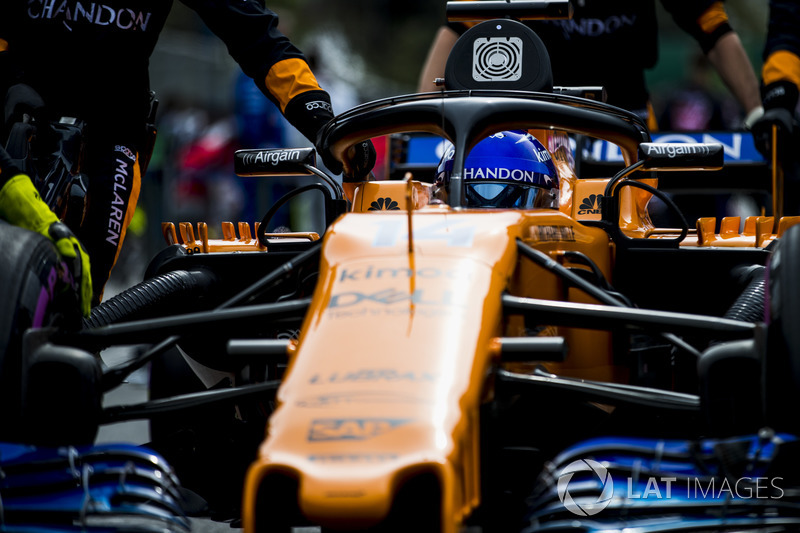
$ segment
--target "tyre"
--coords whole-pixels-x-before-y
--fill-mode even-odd
[[[246,470],[255,458],[258,446],[262,439],[266,425],[266,418],[248,416],[249,409],[244,406],[223,402],[154,417],[150,422],[150,447],[159,452],[175,470],[182,486],[193,493],[192,508],[186,511],[191,516],[209,516],[216,520],[236,519],[240,516],[241,488],[244,484]],[[155,359],[150,366],[149,399],[153,400],[208,390],[186,361],[181,350],[176,346]],[[222,380],[211,389],[230,387],[229,380]]]
[[[800,226],[793,226],[787,230],[777,242],[768,264],[767,275],[767,296],[766,315],[767,331],[766,354],[763,360],[764,380],[763,387],[766,423],[778,431],[793,431],[800,430],[800,417],[797,412],[798,392],[800,388]]]
[[[4,294],[0,301],[0,404],[3,408],[0,412],[0,440],[13,440],[20,424],[23,337],[28,330],[51,327],[79,328],[81,319],[77,292],[66,280],[66,275],[55,247],[51,241],[42,235],[14,226],[0,220],[0,249],[4,250],[0,257],[0,294]]]

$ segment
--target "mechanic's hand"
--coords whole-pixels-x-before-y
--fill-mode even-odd
[[[44,202],[28,176],[24,174],[15,174],[0,190],[0,216],[12,224],[38,233],[52,240],[62,258],[67,261],[76,280],[80,281],[80,300],[82,314],[88,317],[91,310],[92,287],[89,256],[73,234],[56,216]],[[0,167],[0,174],[9,169]],[[0,166],[4,160],[0,156]]]
[[[48,235],[54,242],[62,258],[71,260],[71,272],[80,282],[80,297],[81,311],[84,317],[90,317],[93,291],[90,268],[90,260],[88,254],[79,241],[66,225],[61,222],[55,222],[48,227]]]
[[[773,125],[777,126],[777,133],[776,138],[777,146],[777,157],[780,161],[785,154],[795,134],[795,122],[794,113],[788,109],[780,108],[774,108],[765,111],[763,116],[756,121],[752,127],[753,139],[756,147],[763,157],[769,161],[772,156],[772,137]]]
[[[317,145],[317,150],[322,157],[325,167],[334,174],[342,174],[344,182],[352,183],[366,181],[369,174],[375,165],[377,156],[375,148],[371,140],[368,139],[348,148],[345,154],[345,161],[343,163],[334,158],[326,147]]]
[[[763,100],[764,114],[752,124],[752,130],[755,146],[766,159],[770,160],[772,149],[772,133],[773,125],[777,127],[777,156],[779,160],[785,155],[788,145],[793,142],[793,137],[797,132],[797,125],[794,113],[798,100],[798,88],[793,83],[786,81],[776,81],[763,88]]]
[[[368,139],[350,147],[345,153],[345,160],[343,166],[343,181],[352,183],[357,182],[366,181],[376,162],[376,150],[371,140]]]

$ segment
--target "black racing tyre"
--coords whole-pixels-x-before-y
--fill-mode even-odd
[[[800,430],[800,414],[798,410],[798,403],[800,387],[800,226],[793,226],[787,230],[777,242],[768,264],[767,275],[767,296],[766,315],[767,331],[766,354],[763,363],[763,387],[766,423],[778,431],[789,431]]]
[[[0,397],[0,439],[13,440],[17,429],[21,406],[21,383],[23,335],[31,328],[59,327],[80,328],[80,311],[77,291],[67,283],[59,256],[53,243],[44,236],[0,221],[0,295]]]
[[[263,438],[266,422],[264,418],[253,420],[241,420],[238,415],[244,411],[229,403],[224,402],[154,417],[150,421],[150,441],[147,445],[160,453],[174,469],[184,488],[190,490],[203,500],[194,497],[193,507],[186,512],[191,516],[209,516],[218,521],[240,518],[241,494],[247,468],[255,459],[258,446]],[[152,400],[208,390],[188,364],[176,346],[154,360],[150,363],[149,399]],[[229,380],[223,380],[211,389],[230,387]]]

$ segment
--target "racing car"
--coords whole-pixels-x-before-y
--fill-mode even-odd
[[[371,138],[388,144],[388,167],[400,168],[414,139],[432,142],[440,162],[431,170],[405,168],[401,178],[340,183],[317,166],[315,148],[237,151],[236,173],[251,176],[316,176],[320,182],[297,189],[276,204],[256,226],[224,224],[221,239],[210,238],[206,224],[162,225],[169,246],[153,259],[143,282],[98,307],[80,330],[54,329],[26,333],[22,360],[69,360],[64,349],[92,352],[117,344],[149,345],[133,362],[75,378],[102,393],[120,384],[133,370],[151,364],[151,399],[146,404],[91,409],[93,422],[76,429],[73,418],[53,421],[71,441],[91,441],[96,425],[137,418],[151,418],[151,444],[174,467],[182,484],[223,514],[240,516],[246,533],[312,526],[335,530],[459,532],[476,526],[486,531],[620,530],[631,526],[643,531],[796,528],[800,516],[792,456],[798,424],[793,407],[800,371],[796,327],[800,287],[795,274],[800,258],[800,230],[795,217],[701,218],[690,228],[675,201],[658,186],[676,176],[724,168],[724,147],[718,143],[658,143],[636,115],[587,97],[593,89],[554,87],[546,49],[536,34],[514,18],[502,18],[515,4],[498,2],[490,15],[480,1],[473,16],[489,19],[464,33],[452,51],[442,92],[399,96],[364,104],[335,117],[322,131],[320,147],[341,160],[346,150]],[[677,479],[726,480],[750,472],[773,481],[761,498],[721,493],[674,499],[633,498]],[[322,233],[269,233],[271,217],[293,196],[322,193],[326,224]],[[607,175],[578,176],[574,141],[611,143],[619,151],[621,164]],[[569,1],[524,2],[534,16],[569,16]],[[654,226],[647,208],[655,197],[680,221],[677,228]],[[37,410],[23,425],[39,427],[47,414]],[[457,2],[461,14],[471,2]]]

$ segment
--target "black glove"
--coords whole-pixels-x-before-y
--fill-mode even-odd
[[[368,139],[350,147],[345,153],[345,160],[343,166],[343,181],[352,183],[357,182],[366,181],[376,162],[376,150],[371,140]]]
[[[798,126],[794,111],[798,101],[798,88],[793,83],[785,81],[779,81],[770,84],[763,88],[763,98],[764,114],[752,126],[753,139],[756,147],[763,156],[769,161],[772,156],[772,133],[773,125],[777,127],[777,156],[780,161],[787,152],[789,146],[795,144],[797,140]]]

